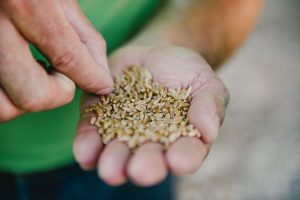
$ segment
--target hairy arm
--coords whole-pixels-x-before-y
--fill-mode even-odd
[[[200,53],[214,69],[220,66],[235,50],[245,39],[253,27],[260,13],[263,2],[263,0],[183,0],[171,0],[173,1],[168,1],[160,13],[136,40],[139,43],[151,43],[155,42],[162,43],[162,42],[175,45],[188,47]]]

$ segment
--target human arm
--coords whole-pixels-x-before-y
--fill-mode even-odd
[[[224,61],[239,47],[249,34],[255,25],[261,11],[263,3],[263,0],[255,0],[251,1],[243,0],[173,0],[168,3],[158,16],[136,39],[137,43],[144,44],[162,43],[169,44],[191,48],[200,54],[208,63],[213,69],[219,68]]]

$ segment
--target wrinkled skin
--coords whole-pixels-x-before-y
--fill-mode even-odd
[[[111,91],[113,86],[111,75],[109,71],[107,62],[105,41],[102,37],[95,29],[83,13],[75,0],[4,0],[0,2],[0,117],[0,123],[11,120],[27,112],[33,112],[51,109],[59,107],[70,102],[73,98],[75,90],[75,83],[83,90],[100,95]],[[34,44],[48,59],[53,67],[51,71],[45,70],[32,56],[29,49],[29,43]]]
[[[229,95],[226,88],[222,82],[211,68],[199,54],[187,48],[172,46],[141,46],[131,45],[123,48],[115,52],[109,59],[109,63],[113,75],[121,73],[123,69],[131,65],[142,66],[148,68],[153,75],[154,81],[162,84],[168,87],[173,88],[192,86],[192,98],[191,105],[188,115],[189,120],[202,134],[201,138],[180,137],[165,153],[159,143],[147,143],[138,148],[136,152],[131,152],[125,144],[114,140],[107,145],[103,145],[100,140],[96,128],[88,123],[93,113],[84,113],[83,110],[90,104],[98,101],[98,96],[84,95],[81,106],[82,115],[78,125],[78,129],[74,144],[74,151],[76,159],[83,169],[90,169],[96,166],[100,177],[110,185],[119,185],[125,182],[128,178],[138,185],[145,186],[149,186],[157,183],[163,180],[169,171],[177,175],[185,175],[195,172],[202,164],[209,151],[211,145],[217,136],[219,127],[224,118],[225,108],[229,99]]]

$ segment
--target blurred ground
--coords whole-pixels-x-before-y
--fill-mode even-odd
[[[197,174],[181,180],[179,186],[179,200],[300,200],[300,194],[300,65],[300,0],[270,0],[266,2],[262,18],[254,32],[243,46],[231,60],[224,67],[220,74],[231,92],[231,101],[227,113],[227,117],[221,130],[220,135],[202,169]]]

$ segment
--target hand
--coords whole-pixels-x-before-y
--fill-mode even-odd
[[[82,89],[99,95],[109,92],[112,88],[112,79],[107,66],[105,43],[103,39],[97,32],[81,11],[75,0],[45,0],[41,1],[37,0],[5,0],[0,2],[0,116],[0,123],[16,117],[26,112],[30,112],[54,108],[67,103],[72,100],[75,89],[75,85],[73,81],[79,85]],[[33,59],[28,47],[29,43],[33,43],[50,61],[54,69],[50,72],[46,72],[46,70]]]
[[[159,143],[147,143],[138,148],[136,152],[132,153],[125,144],[115,140],[104,146],[101,142],[98,134],[96,128],[89,124],[90,119],[93,113],[84,113],[81,118],[78,127],[77,136],[74,143],[74,151],[76,159],[83,169],[90,169],[96,166],[100,177],[110,185],[118,185],[124,183],[128,177],[137,184],[143,186],[149,186],[157,183],[163,180],[169,170],[177,175],[183,175],[195,172],[201,165],[208,153],[210,146],[217,137],[219,127],[224,118],[225,108],[229,99],[229,95],[226,88],[223,83],[201,56],[189,49],[180,47],[168,46],[145,47],[137,46],[130,46],[119,50],[111,56],[110,61],[111,70],[114,75],[121,73],[124,68],[133,65],[147,67],[152,74],[155,82],[158,82],[167,87],[174,88],[192,86],[192,98],[191,105],[188,115],[190,121],[202,134],[202,138],[180,137],[165,153]],[[98,101],[98,97],[89,95],[84,95],[80,110],[82,111],[91,104]]]

